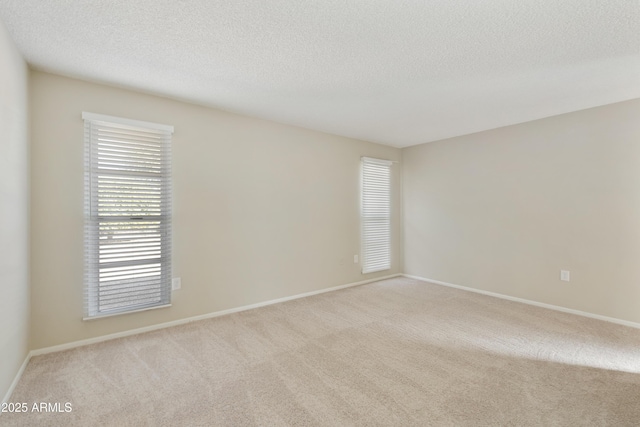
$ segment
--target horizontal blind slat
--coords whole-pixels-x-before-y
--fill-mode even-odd
[[[85,256],[85,316],[92,317],[166,304],[170,303],[171,263],[171,159],[170,153],[171,133],[168,126],[159,125],[163,130],[149,128],[127,119],[108,118],[115,121],[104,120],[99,116],[88,113],[85,119]]]
[[[390,227],[391,205],[390,182],[391,162],[379,159],[363,158],[362,163],[361,216],[362,238],[362,273],[368,273],[390,269],[391,265],[390,254]]]

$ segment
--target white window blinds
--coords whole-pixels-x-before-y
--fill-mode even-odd
[[[391,265],[390,247],[391,241],[391,196],[390,189],[391,161],[363,157],[361,167],[362,174],[361,179],[362,184],[361,199],[362,273],[368,273],[390,269]]]
[[[83,113],[85,141],[85,318],[91,318],[169,305],[171,296],[171,138],[173,127],[87,113]]]

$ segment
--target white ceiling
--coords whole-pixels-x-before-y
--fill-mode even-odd
[[[35,68],[84,79],[118,85],[322,131],[402,147],[537,119],[544,117],[640,97],[640,0],[473,0],[454,2],[447,0],[118,0],[102,1],[80,0],[0,0],[0,18],[28,62]]]

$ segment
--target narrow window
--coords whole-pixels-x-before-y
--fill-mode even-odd
[[[391,269],[391,252],[390,248],[391,242],[391,198],[390,189],[391,161],[363,157],[361,164],[362,177],[361,206],[362,264],[362,273],[369,273]]]
[[[93,318],[169,305],[171,300],[171,140],[174,127],[83,112],[85,149],[85,318]]]

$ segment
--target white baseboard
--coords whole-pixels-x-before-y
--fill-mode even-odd
[[[630,327],[640,329],[640,323],[637,323],[620,319],[587,312],[582,311],[535,301],[487,291],[454,284],[408,274],[402,274],[402,276],[439,285],[476,293],[511,301],[518,302],[561,312],[568,313],[590,318],[596,319]]]
[[[22,376],[22,375],[32,356],[32,352],[29,352],[25,358],[13,381],[10,386],[5,395],[1,403],[8,403],[14,390]],[[1,416],[1,411],[0,414]]]
[[[334,291],[400,276],[402,275],[399,273],[391,275],[385,276],[337,286],[319,290],[276,299],[239,307],[205,314],[163,323],[130,330],[72,342],[34,350],[31,351],[29,357],[62,351],[92,344],[153,331],[216,317],[266,306],[311,296]]]

